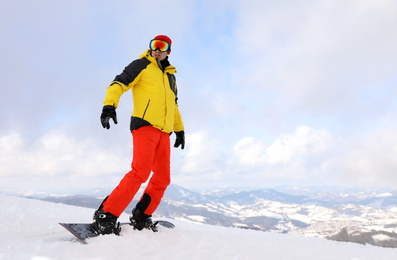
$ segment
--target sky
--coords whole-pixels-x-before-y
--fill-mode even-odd
[[[113,188],[130,169],[132,157],[132,137],[128,126],[133,107],[131,91],[121,97],[117,113],[119,123],[108,130],[103,129],[99,120],[107,87],[124,68],[148,49],[148,42],[160,33],[172,38],[172,51],[168,59],[177,68],[178,103],[185,127],[186,145],[184,150],[172,148],[171,169],[173,183],[190,189],[249,187],[267,188],[285,186],[397,187],[397,47],[397,2],[393,0],[376,1],[364,0],[312,0],[302,1],[282,0],[276,1],[262,0],[226,1],[202,0],[140,1],[76,1],[0,1],[0,73],[1,81],[0,110],[0,191],[56,191],[75,188],[88,189],[100,187]]]

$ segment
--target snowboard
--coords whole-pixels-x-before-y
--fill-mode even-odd
[[[84,244],[88,244],[87,243],[86,239],[96,237],[100,235],[93,227],[91,223],[59,223],[59,224],[70,232]],[[174,228],[175,226],[174,224],[168,221],[162,220],[156,220],[158,221],[154,221],[154,223],[157,227],[160,226],[170,229]],[[129,226],[131,226],[131,223],[127,222],[125,223],[120,223],[120,227],[128,225]]]

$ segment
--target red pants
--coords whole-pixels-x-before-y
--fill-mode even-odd
[[[169,134],[161,131],[151,126],[144,126],[132,132],[133,138],[133,160],[131,166],[131,171],[127,173],[116,188],[112,192],[104,203],[103,206],[104,211],[119,217],[132,200],[142,184],[147,181],[153,170],[153,174],[144,193],[148,194],[151,198],[150,203],[144,211],[145,214],[150,215],[155,211],[159,204],[167,187],[170,183],[170,141]]]

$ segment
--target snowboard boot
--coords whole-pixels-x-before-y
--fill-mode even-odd
[[[103,210],[103,202],[98,209],[94,213],[92,226],[98,233],[103,235],[108,234],[114,234],[119,235],[121,230],[120,225],[120,223],[116,221],[118,218],[112,214]],[[103,201],[106,201],[107,197],[106,199]]]
[[[151,215],[148,215],[142,212],[136,207],[132,210],[132,212],[130,216],[130,220],[134,228],[140,231],[143,229],[148,229],[154,231],[152,232],[156,232],[158,231],[156,225],[158,223],[153,223],[151,217]]]

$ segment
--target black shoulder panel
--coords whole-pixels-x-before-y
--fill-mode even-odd
[[[132,82],[133,82],[140,72],[146,68],[150,63],[149,59],[143,58],[141,59],[137,59],[132,62],[126,67],[125,68],[121,74],[116,76],[114,80],[122,83],[127,86]]]

